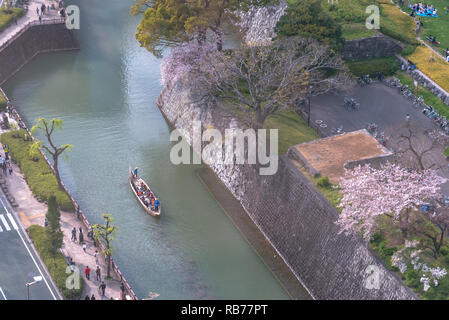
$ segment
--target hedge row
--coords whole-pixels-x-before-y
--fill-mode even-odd
[[[80,298],[83,290],[84,282],[82,275],[79,278],[79,288],[72,291],[66,287],[66,281],[70,274],[71,273],[66,273],[68,265],[62,253],[58,252],[54,255],[51,251],[46,228],[38,225],[32,225],[27,230],[27,231],[34,243],[40,256],[47,267],[57,287],[66,299],[76,299]]]
[[[368,74],[371,76],[375,76],[377,72],[382,72],[384,76],[392,75],[397,72],[400,68],[399,62],[393,57],[386,57],[382,58],[361,60],[359,61],[347,62],[350,72],[357,76],[362,76]]]
[[[72,202],[66,193],[58,189],[57,181],[53,173],[43,157],[39,154],[37,157],[37,161],[35,161],[30,157],[29,150],[32,143],[31,141],[25,141],[24,138],[25,130],[16,130],[4,133],[0,136],[0,140],[4,146],[4,144],[8,144],[10,148],[10,152],[14,162],[19,166],[33,194],[41,201],[47,201],[50,195],[54,195],[56,197],[59,207],[65,211],[73,211],[74,209]]]

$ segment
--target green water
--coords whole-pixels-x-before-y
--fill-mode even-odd
[[[128,11],[131,1],[76,1],[81,9],[81,29],[78,33],[82,49],[78,52],[46,54],[36,58],[3,87],[13,101],[29,126],[40,115],[47,118],[58,117],[64,119],[64,130],[57,135],[57,142],[75,145],[68,159],[61,164],[62,177],[92,224],[101,222],[101,213],[112,213],[119,227],[116,243],[115,260],[139,297],[144,299],[150,291],[159,293],[161,299],[284,299],[289,298],[274,277],[236,229],[196,176],[195,171],[199,167],[171,165],[168,154],[172,145],[169,141],[170,130],[155,103],[161,89],[159,67],[160,61],[138,46],[133,36],[139,19],[128,15]],[[140,166],[140,173],[155,189],[163,204],[163,215],[159,219],[149,216],[138,204],[127,183],[128,166]]]

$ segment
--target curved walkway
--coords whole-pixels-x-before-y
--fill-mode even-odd
[[[28,11],[21,17],[17,21],[17,23],[13,23],[7,28],[0,33],[0,48],[6,42],[13,37],[24,28],[31,22],[40,20],[36,10],[36,9],[41,7],[42,4],[49,5],[56,5],[57,8],[57,3],[53,1],[47,0],[30,0],[28,7]],[[58,10],[51,10],[50,13],[47,12],[42,16],[42,20],[52,20],[59,17]]]

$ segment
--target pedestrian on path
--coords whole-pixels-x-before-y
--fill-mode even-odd
[[[2,170],[5,177],[7,176],[7,168],[6,161],[4,161],[2,165]]]
[[[84,241],[84,237],[82,232],[81,232],[79,234],[79,242],[81,245]],[[81,231],[81,228],[80,230]]]
[[[101,270],[99,266],[100,265],[97,265],[96,270],[96,279],[97,281],[101,281]]]
[[[9,174],[12,175],[13,170],[10,160],[7,164],[8,170],[9,170]]]
[[[87,253],[86,248],[87,250],[87,247],[85,243],[82,245],[82,247],[84,252]]]
[[[90,300],[90,299],[89,295],[86,295],[85,300]]]
[[[94,295],[93,293],[90,300],[96,300],[95,296]]]
[[[87,265],[84,271],[85,275],[88,281],[89,279],[90,281],[90,272],[91,270]]]
[[[39,17],[39,9],[40,8],[36,7],[36,12]]]
[[[5,160],[9,160],[9,147],[6,143],[3,147],[5,155]]]
[[[94,255],[97,266],[99,264],[98,259],[98,252],[96,249]]]
[[[102,294],[102,296],[105,296],[105,293],[106,285],[104,281],[102,281],[101,285],[100,283],[100,287]]]
[[[72,232],[72,236],[71,240],[76,242],[77,238],[76,237],[76,229],[77,228],[73,227]]]

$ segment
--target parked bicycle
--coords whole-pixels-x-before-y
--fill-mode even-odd
[[[344,97],[344,106],[346,110],[351,111],[358,111],[360,108],[360,103],[358,102],[353,98]]]
[[[346,133],[343,130],[343,126],[341,125],[337,128],[332,128],[331,131],[332,135],[336,135]]]
[[[364,86],[372,83],[372,81],[369,74],[367,74],[358,78],[358,84],[362,86]]]

